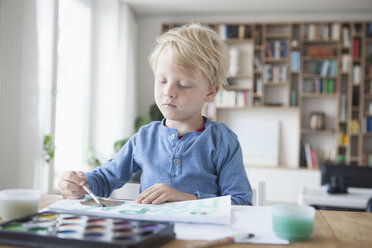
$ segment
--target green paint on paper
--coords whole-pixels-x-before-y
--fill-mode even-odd
[[[144,214],[150,210],[147,208],[142,208],[142,209],[138,211],[136,210],[123,210],[118,212],[122,214],[127,214],[131,215],[142,214],[140,215]]]

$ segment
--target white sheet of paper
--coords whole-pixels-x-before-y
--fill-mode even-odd
[[[247,243],[266,244],[276,244],[285,245],[290,243],[286,240],[280,239],[276,237],[272,227],[271,206],[260,207],[238,206],[232,206],[232,218],[229,226],[224,226],[204,224],[198,224],[176,223],[175,225],[176,239],[195,240],[205,240],[209,241],[239,234],[253,233],[256,235],[247,241]]]
[[[199,223],[204,223],[226,225],[230,225],[231,207],[231,198],[229,194],[228,196],[188,201],[166,203],[158,205],[146,204],[138,204],[131,201],[126,201],[123,205],[112,207],[98,207],[88,206],[81,204],[81,200],[61,200],[49,206],[49,210],[53,211],[80,214],[92,215],[104,217],[109,217],[133,219],[139,220],[160,221]]]

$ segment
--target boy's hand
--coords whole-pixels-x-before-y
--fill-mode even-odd
[[[190,194],[178,191],[167,185],[163,183],[157,183],[148,188],[139,195],[135,201],[136,203],[149,204],[158,204],[166,202],[182,201],[189,200],[194,200],[198,199],[197,196]]]
[[[77,199],[82,198],[84,197],[86,193],[82,186],[86,183],[87,179],[82,171],[67,171],[63,173],[58,181],[58,185],[61,193],[63,194],[64,198],[73,199]]]

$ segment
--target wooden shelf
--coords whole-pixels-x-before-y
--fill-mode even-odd
[[[268,62],[279,63],[285,63],[289,61],[288,58],[279,58],[265,57],[264,60],[264,62]]]
[[[227,90],[245,90],[249,91],[253,89],[249,86],[233,85],[227,85],[223,87]]]
[[[226,44],[245,44],[249,43],[247,44],[253,43],[253,40],[251,39],[244,39],[232,38],[234,39],[229,39],[225,40]]]
[[[306,98],[334,98],[338,96],[337,94],[325,94],[309,93],[303,93],[302,92],[301,97]]]
[[[358,161],[359,159],[359,157],[357,156],[350,156],[350,160],[353,161]]]
[[[336,132],[337,131],[329,129],[319,130],[305,129],[301,129],[301,133],[304,134],[335,134]]]
[[[337,43],[340,41],[338,40],[326,39],[322,39],[310,40],[306,39],[301,42],[308,43]]]
[[[315,74],[303,74],[302,77],[305,78],[315,78],[330,79],[335,79],[338,77],[334,76],[330,76],[326,75],[326,76]]]
[[[337,57],[335,56],[310,56],[312,57],[308,56],[304,56],[302,59],[305,61],[313,61],[328,60],[337,60]]]
[[[246,74],[239,74],[232,76],[228,76],[227,79],[249,79],[251,80],[253,78],[252,75]]]
[[[290,35],[289,34],[273,33],[266,33],[266,38],[271,39],[290,39]]]
[[[288,86],[289,83],[287,82],[264,82],[264,86]]]

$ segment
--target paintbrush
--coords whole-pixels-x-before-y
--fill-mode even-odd
[[[98,205],[100,207],[105,207],[105,205],[101,203],[98,199],[88,187],[86,184],[82,186],[85,191],[89,194]]]

